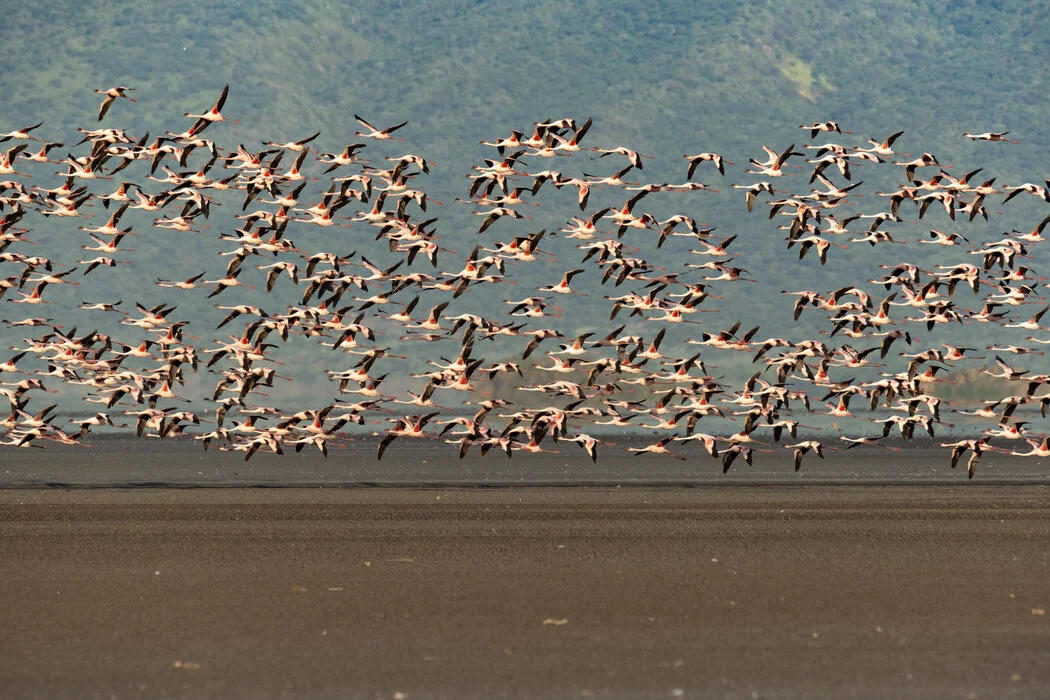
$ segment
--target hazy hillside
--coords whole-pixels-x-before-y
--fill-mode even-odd
[[[126,118],[130,127],[150,126],[192,107],[227,80],[238,86],[229,104],[252,129],[276,132],[317,126],[336,138],[345,132],[350,111],[367,111],[377,119],[412,119],[418,139],[445,154],[468,156],[451,138],[453,129],[472,139],[548,113],[594,113],[611,140],[630,139],[640,148],[658,152],[714,144],[730,152],[778,134],[778,128],[810,119],[833,118],[878,132],[905,125],[924,143],[943,151],[957,131],[973,128],[1012,129],[1021,137],[1038,134],[1048,80],[1038,58],[1050,51],[1050,8],[1040,3],[974,2],[743,2],[739,3],[515,2],[240,2],[192,4],[174,10],[169,3],[147,0],[128,6],[91,0],[8,7],[0,33],[9,54],[24,59],[6,82],[4,121],[41,113],[58,128],[78,124],[91,110],[93,87],[126,81],[151,98]]]
[[[80,127],[94,127],[98,87],[133,85],[138,104],[116,103],[106,122],[137,135],[187,128],[182,113],[207,107],[227,81],[233,86],[224,113],[240,122],[216,126],[207,134],[229,149],[241,142],[255,148],[261,138],[294,139],[321,130],[317,149],[334,152],[355,139],[354,112],[383,125],[409,119],[405,143],[375,147],[373,157],[416,152],[435,162],[425,189],[444,204],[431,208],[443,240],[462,259],[478,239],[471,207],[453,202],[466,194],[468,168],[492,152],[477,144],[547,117],[595,118],[588,145],[625,145],[656,157],[630,176],[648,182],[683,182],[685,152],[718,151],[734,162],[723,179],[706,167],[696,176],[721,192],[650,199],[658,216],[685,212],[725,233],[740,235],[734,251],[763,284],[742,286],[721,307],[728,323],[743,315],[770,334],[788,332],[791,300],[773,296],[778,290],[818,283],[826,289],[853,281],[897,251],[834,250],[827,268],[784,249],[783,235],[761,210],[748,217],[742,196],[729,185],[754,180],[742,172],[764,143],[778,149],[811,141],[796,125],[834,118],[855,134],[836,138],[851,145],[906,129],[897,146],[910,153],[931,152],[960,172],[982,167],[1001,182],[1040,181],[1047,171],[1046,103],[1049,85],[1042,56],[1050,55],[1050,7],[1040,3],[974,2],[581,2],[268,2],[197,3],[180,6],[148,0],[130,6],[108,2],[24,3],[7,9],[0,34],[7,55],[22,57],[8,72],[0,115],[0,132],[44,120],[41,136],[69,141]],[[136,264],[109,276],[86,278],[69,298],[122,297],[150,304],[166,300],[166,292],[150,285],[160,268],[170,277],[223,269],[214,238],[150,234],[135,240]],[[978,238],[1032,225],[1041,209],[1018,199],[990,226],[950,221],[938,211],[912,230],[915,236],[932,227],[952,227]],[[554,229],[578,213],[571,193],[547,189],[532,221],[496,225],[497,239],[544,227]],[[289,231],[304,247],[367,248],[373,234],[359,228],[341,232]],[[1009,130],[1022,147],[971,143],[959,137],[964,131]],[[58,245],[72,227],[64,222],[33,223],[42,245]],[[538,265],[516,272],[523,288],[544,282],[567,267],[561,261],[550,271]],[[594,278],[582,280],[592,298],[575,300],[569,313],[594,314],[603,290]],[[233,230],[236,196],[210,221],[211,233]],[[605,176],[617,170],[618,160],[580,161],[572,167]],[[940,252],[911,244],[900,254],[918,263],[932,262]],[[597,190],[589,209],[623,202],[620,191]],[[675,241],[652,259],[675,263],[689,246]],[[211,303],[179,299],[185,313],[207,315]],[[873,173],[865,191],[901,184]],[[877,211],[885,204],[866,194],[857,210]],[[493,304],[491,296],[464,300],[464,310]],[[127,220],[148,229],[148,215],[132,212]],[[603,306],[593,325],[605,324]],[[251,298],[233,291],[227,300]]]
[[[1039,57],[1050,55],[1050,7],[1040,3],[972,2],[743,2],[739,3],[513,2],[242,2],[172,5],[152,0],[129,5],[87,1],[8,7],[0,35],[8,55],[23,58],[6,80],[0,124],[15,126],[44,119],[47,133],[63,137],[94,120],[95,88],[124,83],[136,87],[139,104],[114,111],[111,121],[136,133],[183,128],[180,114],[202,108],[227,81],[234,84],[227,111],[240,119],[240,125],[225,125],[222,140],[231,143],[323,131],[317,147],[331,151],[353,139],[355,111],[379,122],[411,121],[405,145],[438,163],[437,199],[462,195],[457,179],[485,152],[476,143],[551,115],[595,118],[593,143],[623,144],[658,157],[647,170],[649,177],[681,177],[681,153],[716,149],[738,164],[731,181],[763,142],[779,147],[806,140],[794,126],[831,118],[856,129],[860,141],[906,128],[905,147],[933,151],[945,162],[980,168],[989,152],[957,138],[963,130],[1010,130],[1026,147],[995,152],[994,173],[1002,178],[1032,177],[1045,170],[1047,145],[1043,139],[1048,78]],[[741,206],[714,205],[722,226],[745,225]],[[442,219],[462,214],[447,206]]]

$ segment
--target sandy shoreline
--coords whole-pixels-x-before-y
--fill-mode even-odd
[[[949,465],[949,451],[926,441],[914,441],[900,452],[865,447],[845,452],[827,452],[824,460],[808,457],[799,473],[793,470],[790,450],[772,446],[773,452],[756,454],[753,467],[740,460],[724,475],[720,462],[702,453],[694,444],[675,447],[684,460],[662,457],[633,457],[619,446],[604,449],[594,465],[575,444],[562,442],[559,454],[515,455],[511,460],[495,452],[483,457],[473,451],[460,461],[453,446],[429,441],[404,441],[393,446],[382,461],[375,460],[375,440],[363,440],[331,452],[327,460],[316,450],[282,456],[259,454],[247,463],[240,454],[202,450],[197,442],[141,440],[102,440],[96,447],[7,450],[0,464],[0,488],[120,488],[143,487],[196,488],[376,486],[444,487],[453,486],[684,486],[853,484],[858,485],[921,484],[961,485],[968,482],[965,466],[952,470]],[[1050,484],[1050,470],[1046,460],[994,454],[985,454],[972,484]]]
[[[0,594],[7,603],[1,626],[0,674],[7,697],[408,697],[780,697],[1045,697],[1050,691],[1045,655],[1050,639],[1050,595],[1050,493],[1042,486],[923,486],[772,488],[262,489],[0,490]]]

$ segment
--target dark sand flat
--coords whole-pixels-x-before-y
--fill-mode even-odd
[[[950,451],[928,441],[890,442],[907,447],[900,453],[876,447],[827,452],[824,461],[808,455],[800,472],[793,471],[791,451],[777,445],[761,446],[752,466],[739,459],[725,475],[720,461],[708,457],[694,444],[676,444],[672,449],[686,459],[630,455],[624,445],[644,445],[655,437],[616,438],[616,447],[600,447],[600,460],[593,464],[574,442],[544,443],[558,454],[516,454],[511,460],[494,450],[484,457],[472,449],[465,459],[458,459],[456,446],[434,441],[400,440],[390,447],[382,461],[376,459],[376,440],[367,437],[332,450],[327,460],[315,449],[283,455],[257,454],[246,463],[240,453],[205,451],[193,440],[103,439],[89,447],[34,449],[0,448],[0,488],[76,488],[155,487],[189,488],[359,486],[603,486],[850,485],[925,484],[964,485],[967,481],[964,456],[960,468],[950,469]],[[987,452],[978,467],[974,483],[999,484],[1050,485],[1050,461]]]
[[[960,485],[956,486],[500,489],[262,489],[0,490],[0,599],[0,685],[3,697],[424,698],[563,697],[567,698],[782,697],[1038,698],[1050,696],[1050,539],[1050,489],[1040,486]]]

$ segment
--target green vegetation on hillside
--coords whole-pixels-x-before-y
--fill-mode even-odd
[[[445,204],[434,208],[443,244],[464,254],[476,243],[477,220],[454,198],[466,196],[468,168],[492,152],[477,144],[547,117],[595,118],[589,145],[625,145],[656,157],[630,176],[649,182],[684,182],[683,154],[717,150],[735,163],[724,178],[705,168],[696,176],[721,191],[719,195],[651,200],[660,217],[684,212],[728,235],[737,234],[749,268],[764,284],[747,285],[719,307],[729,322],[746,315],[768,335],[821,328],[809,314],[797,325],[790,323],[790,300],[774,293],[816,283],[828,289],[854,282],[858,269],[867,274],[888,255],[884,250],[834,250],[826,269],[785,249],[784,235],[760,208],[750,217],[732,184],[754,181],[742,171],[764,143],[776,149],[811,141],[796,125],[833,118],[856,133],[842,141],[851,144],[906,129],[898,145],[907,152],[931,151],[959,174],[982,166],[1002,184],[1045,177],[1049,140],[1044,129],[1048,78],[1035,58],[1050,55],[1050,7],[1002,2],[711,2],[513,2],[506,0],[435,2],[240,1],[178,5],[150,0],[129,5],[87,0],[80,2],[20,4],[6,9],[0,37],[11,63],[0,108],[0,132],[44,120],[42,136],[69,140],[79,127],[94,128],[98,97],[92,90],[122,84],[133,86],[137,104],[117,103],[105,122],[136,135],[186,128],[182,113],[206,107],[227,81],[232,91],[224,113],[240,122],[220,125],[207,134],[229,148],[240,142],[257,149],[260,139],[293,139],[321,130],[317,148],[332,152],[355,140],[355,112],[382,124],[408,120],[405,143],[384,147],[381,154],[419,153],[435,163],[426,191]],[[169,298],[144,271],[164,270],[167,277],[223,269],[212,238],[148,233],[136,240],[135,268],[84,280],[76,295],[85,299],[104,296],[154,304]],[[948,221],[942,212],[931,213],[930,227],[943,226],[980,238],[1013,228],[1028,229],[1038,211],[1031,202],[1015,200],[991,226]],[[548,189],[532,221],[506,235],[560,226],[577,213],[571,192]],[[372,233],[359,227],[341,232],[289,231],[305,247],[354,249],[371,244]],[[1016,149],[964,141],[962,131],[1007,130],[1024,144]],[[521,290],[550,281],[551,270],[538,265],[515,272]],[[595,303],[576,300],[572,311],[583,317],[608,292],[593,279],[580,281]],[[41,245],[55,245],[70,227],[48,222],[35,227]],[[652,257],[656,263],[678,263],[689,246],[676,241]],[[933,264],[942,253],[934,247],[908,245],[907,259]],[[212,221],[212,233],[233,231],[235,202]],[[186,315],[214,313],[207,301],[178,300]],[[598,189],[590,206],[622,203],[621,192]],[[618,161],[608,159],[585,164],[596,175],[612,174]],[[885,203],[866,195],[856,207],[877,212]],[[982,339],[992,328],[947,330]],[[865,191],[898,186],[898,181],[869,181]],[[491,297],[463,304],[491,305]]]

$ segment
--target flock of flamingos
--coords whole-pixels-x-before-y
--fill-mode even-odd
[[[41,140],[42,123],[0,136],[0,285],[5,326],[26,332],[0,367],[1,392],[10,401],[3,444],[15,447],[86,444],[92,431],[133,426],[139,436],[192,439],[245,454],[330,447],[350,439],[346,425],[379,423],[378,458],[399,438],[443,440],[467,452],[544,452],[574,442],[594,460],[609,445],[585,432],[588,426],[616,426],[660,438],[633,453],[672,456],[694,441],[727,471],[739,457],[751,464],[755,453],[791,449],[797,471],[806,455],[881,443],[892,436],[936,435],[947,412],[932,387],[948,371],[971,364],[1017,390],[963,412],[980,417],[969,438],[947,443],[953,469],[967,453],[970,478],[983,452],[1050,457],[1050,439],[1030,428],[1050,407],[1050,376],[1018,365],[1050,342],[1041,287],[1030,261],[1050,217],[986,243],[933,229],[918,242],[943,247],[943,261],[929,269],[907,263],[883,265],[874,279],[832,290],[793,290],[794,312],[827,316],[822,339],[761,338],[752,324],[710,325],[698,315],[762,272],[743,268],[733,241],[682,213],[663,219],[646,212],[647,198],[717,189],[692,180],[698,174],[723,183],[728,160],[715,152],[684,156],[682,183],[644,183],[646,156],[624,147],[597,148],[586,142],[592,121],[548,120],[485,142],[494,156],[473,167],[464,199],[478,217],[477,246],[458,260],[439,243],[433,200],[422,188],[433,165],[417,154],[373,154],[367,144],[398,141],[404,123],[379,129],[358,116],[357,141],[334,153],[312,152],[312,137],[225,150],[209,138],[223,121],[228,86],[210,109],[190,115],[187,130],[151,139],[116,128],[83,129],[75,147]],[[993,219],[988,204],[1032,196],[1050,204],[1050,182],[1000,185],[975,173],[951,175],[932,153],[914,157],[893,150],[902,132],[858,146],[833,143],[849,134],[832,121],[800,126],[810,144],[752,157],[739,204],[784,223],[786,247],[817,267],[849,247],[890,246],[907,232],[902,214],[952,223]],[[155,282],[170,289],[169,303],[124,310],[121,301],[82,302],[79,329],[60,327],[40,313],[57,287],[137,265],[127,237],[149,238],[121,221],[130,208],[150,212],[157,235],[219,235],[224,273]],[[290,338],[323,344],[338,369],[326,369],[334,398],[294,413],[267,404],[265,390],[290,372],[279,359]],[[913,342],[915,328],[934,338],[940,324],[993,324],[1026,335],[1026,345],[998,345],[979,349]],[[376,338],[397,328],[402,342],[432,343],[439,351],[412,375],[417,392],[382,393],[397,357]],[[525,213],[550,187],[572,193],[581,213],[558,231],[529,231]],[[601,331],[577,335],[584,321],[559,314],[558,303],[587,277],[601,286],[611,321],[587,317],[586,327],[607,322]],[[214,332],[177,314],[180,295],[205,295],[227,314]],[[896,172],[898,190],[874,193],[884,210],[858,213],[857,206],[861,172]],[[32,222],[41,218],[73,221],[54,260],[34,249]],[[708,373],[712,357],[745,352],[757,371],[735,387]],[[57,383],[92,405],[90,418],[59,418],[44,399]],[[872,429],[853,435],[820,433],[802,424],[811,412],[866,422]],[[219,379],[201,416],[186,408],[186,378],[206,370]],[[677,270],[660,267],[645,259],[674,237],[695,246]],[[98,121],[130,108],[130,87],[103,89]],[[309,227],[330,227],[327,250],[301,250],[288,236]],[[205,223],[216,206],[239,209],[237,230],[208,234]],[[507,294],[515,269],[541,269],[548,284]],[[260,305],[224,303],[224,292],[256,285],[267,292]],[[121,338],[92,329],[101,313],[120,320]],[[710,415],[733,421],[732,435],[702,432]],[[51,190],[30,183],[34,173],[53,177],[56,164],[65,182]],[[678,348],[661,341],[674,323],[690,331]],[[1001,133],[962,134],[973,140],[1014,143]],[[615,205],[588,206],[597,190]],[[468,299],[486,309],[482,315],[462,310]],[[542,392],[548,398],[538,404],[521,392]],[[580,174],[610,165],[611,176]],[[513,383],[495,381],[503,372],[516,375]],[[791,193],[779,182],[806,183]],[[871,381],[854,379],[867,366]]]

